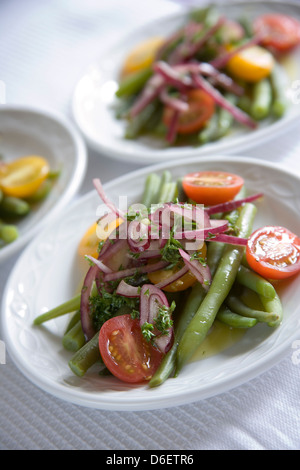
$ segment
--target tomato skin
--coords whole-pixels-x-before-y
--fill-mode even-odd
[[[128,383],[141,383],[149,381],[158,367],[164,355],[150,343],[145,340],[142,334],[138,319],[132,319],[129,314],[114,317],[104,323],[99,332],[99,350],[104,363],[110,372],[116,377],[122,381]]]
[[[238,194],[244,183],[243,177],[230,173],[221,171],[204,171],[200,172],[188,173],[183,179],[182,186],[187,196],[195,202],[201,204],[208,205],[208,206],[227,202],[233,199]]]
[[[228,72],[237,78],[244,80],[247,82],[254,83],[259,81],[269,76],[274,65],[274,59],[272,54],[267,50],[259,46],[253,46],[236,53],[228,62],[226,68]]]
[[[99,255],[98,251],[99,243],[105,240],[115,228],[117,228],[122,221],[119,218],[108,222],[106,227],[105,225],[106,230],[105,232],[104,227],[99,227],[99,224],[96,222],[91,225],[86,231],[80,241],[78,247],[78,253],[81,258],[87,255],[92,256],[97,259]]]
[[[0,180],[0,187],[5,195],[20,198],[27,198],[33,195],[39,188],[48,176],[50,169],[48,161],[43,157],[35,155],[22,157],[6,164],[1,165]]]
[[[213,99],[205,92],[201,90],[192,90],[187,93],[187,100],[189,107],[189,109],[180,113],[176,130],[178,134],[186,135],[187,134],[192,134],[202,129],[207,122],[215,112],[215,104]],[[174,115],[174,109],[166,105],[163,112],[163,122],[168,128]]]
[[[254,21],[254,29],[257,34],[262,34],[264,37],[261,43],[266,47],[274,48],[277,52],[288,52],[300,43],[300,23],[295,19],[286,15],[273,13],[274,14],[266,14],[259,17]]]
[[[129,75],[136,72],[140,71],[148,67],[152,64],[155,59],[156,54],[159,49],[162,45],[164,41],[162,37],[153,37],[135,46],[130,52],[126,58],[121,71],[121,77],[124,78]]]
[[[246,248],[246,258],[250,267],[259,274],[268,279],[275,280],[285,279],[294,275],[300,271],[300,239],[286,228],[278,226],[267,226],[259,229],[252,233],[248,240]]]

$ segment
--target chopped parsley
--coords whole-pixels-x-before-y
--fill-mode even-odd
[[[91,315],[95,329],[99,331],[102,325],[108,320],[113,317],[128,313],[130,313],[134,318],[138,318],[139,314],[139,298],[130,298],[116,294],[115,291],[107,292],[104,288],[98,294],[90,296],[90,309]]]

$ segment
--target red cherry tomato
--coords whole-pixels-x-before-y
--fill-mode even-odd
[[[177,134],[191,134],[196,132],[203,128],[206,123],[215,112],[215,104],[213,99],[205,92],[201,90],[192,90],[187,93],[187,101],[189,106],[188,110],[181,112],[179,117],[179,121],[177,127]],[[165,106],[163,114],[163,121],[167,128],[170,126],[174,113],[173,107]]]
[[[287,278],[294,275],[300,271],[300,239],[286,228],[275,226],[267,226],[257,230],[249,237],[246,249],[246,256],[249,266],[255,271],[266,278],[275,280]]]
[[[100,353],[105,365],[112,374],[123,382],[134,383],[139,383],[149,381],[158,367],[164,355],[150,343],[145,340],[142,334],[138,319],[131,319],[129,314],[114,317],[105,322],[101,328],[99,334],[99,347]]]
[[[279,52],[285,52],[290,50],[300,43],[300,23],[295,19],[286,15],[273,13],[275,14],[266,14],[259,17],[254,21],[254,29],[257,34],[261,34],[263,36],[262,45],[272,48]]]
[[[202,171],[188,174],[184,177],[182,184],[186,195],[196,203],[207,205],[213,205],[223,203],[232,200],[238,193],[244,184],[244,180],[240,176],[230,173],[219,171]]]

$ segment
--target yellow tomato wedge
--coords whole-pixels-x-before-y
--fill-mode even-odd
[[[153,37],[141,43],[134,47],[125,60],[122,70],[121,74],[122,78],[135,72],[139,71],[148,67],[152,64],[155,58],[157,52],[159,48],[163,43],[164,39],[160,37]]]
[[[118,227],[122,219],[117,219],[110,222],[105,229],[105,236],[104,234],[104,230],[100,229],[102,234],[102,238],[99,238],[99,227],[97,222],[93,223],[88,229],[85,233],[80,242],[78,248],[78,253],[80,257],[84,257],[86,255],[91,256],[97,259],[99,254],[98,251],[99,243],[107,238],[114,229]]]
[[[49,174],[50,168],[48,161],[44,157],[32,155],[20,158],[14,161],[1,166],[0,177],[0,187],[5,195],[21,198],[26,198],[32,196],[38,189]]]
[[[196,277],[189,271],[178,279],[162,289],[167,292],[176,292],[183,291],[187,289],[193,285],[196,281]],[[171,269],[164,269],[160,270],[150,273],[148,273],[148,277],[151,283],[156,284],[166,280],[174,274],[180,269],[178,266],[175,266]],[[201,249],[197,250],[199,254],[202,258],[206,258],[206,244],[204,243]]]
[[[272,69],[274,65],[274,59],[271,53],[265,49],[259,46],[252,46],[239,52],[231,58],[227,64],[227,71],[231,74],[240,79],[244,80],[248,82],[257,82],[269,76]]]

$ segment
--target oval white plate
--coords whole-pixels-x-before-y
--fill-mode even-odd
[[[20,235],[16,241],[0,249],[0,263],[23,247],[44,225],[53,216],[67,204],[77,192],[85,176],[87,157],[85,145],[77,130],[66,119],[55,113],[45,110],[25,107],[4,105],[0,109],[0,153],[3,157],[3,161],[9,161],[27,155],[41,155],[48,159],[52,170],[60,169],[61,173],[48,197],[34,208],[29,214],[17,223]]]
[[[122,410],[146,410],[185,404],[218,394],[245,382],[272,366],[286,354],[293,341],[300,334],[300,311],[299,276],[285,284],[280,293],[285,313],[282,325],[275,330],[261,324],[248,331],[242,339],[232,347],[213,357],[187,365],[178,378],[168,380],[161,386],[152,390],[144,386],[132,386],[124,384],[112,377],[99,377],[97,368],[88,372],[84,378],[75,377],[68,367],[68,360],[72,355],[63,349],[61,339],[68,319],[63,317],[47,323],[40,327],[33,327],[32,322],[37,315],[71,298],[82,280],[83,271],[76,254],[78,244],[87,227],[96,219],[96,209],[101,203],[96,192],[92,191],[73,205],[56,219],[54,224],[38,235],[21,256],[8,280],[3,298],[1,320],[2,334],[10,355],[23,374],[42,389],[62,399],[81,405],[99,409]],[[145,176],[151,171],[161,172],[168,167],[175,178],[188,172],[204,169],[216,169],[234,172],[243,176],[250,192],[264,191],[265,197],[259,204],[255,227],[270,224],[280,224],[299,234],[300,230],[300,210],[299,177],[277,166],[242,157],[212,157],[188,160],[183,164],[177,163],[171,167],[166,164],[137,171],[104,185],[108,196],[118,205],[120,196],[128,196],[128,204],[140,200]]]
[[[238,125],[231,134],[214,143],[207,144],[202,147],[189,146],[175,147],[169,147],[164,140],[144,137],[136,140],[129,140],[124,138],[125,122],[115,118],[113,108],[116,101],[114,94],[117,88],[117,84],[120,67],[124,58],[133,46],[149,37],[159,35],[167,36],[184,22],[186,17],[186,13],[180,13],[144,26],[119,42],[117,46],[105,52],[96,63],[91,65],[79,81],[75,89],[73,97],[73,113],[76,122],[91,147],[111,158],[143,164],[151,164],[200,155],[241,153],[246,148],[257,144],[285,130],[300,117],[300,108],[298,104],[293,103],[293,93],[297,92],[291,88],[292,82],[298,79],[300,71],[300,48],[294,51],[288,65],[290,85],[289,84],[290,104],[289,110],[283,118],[277,121],[266,120],[254,131]],[[220,10],[230,18],[239,18],[243,12],[250,19],[266,12],[280,12],[291,15],[300,19],[300,4],[270,2],[266,1],[262,2],[243,2],[220,4]]]

